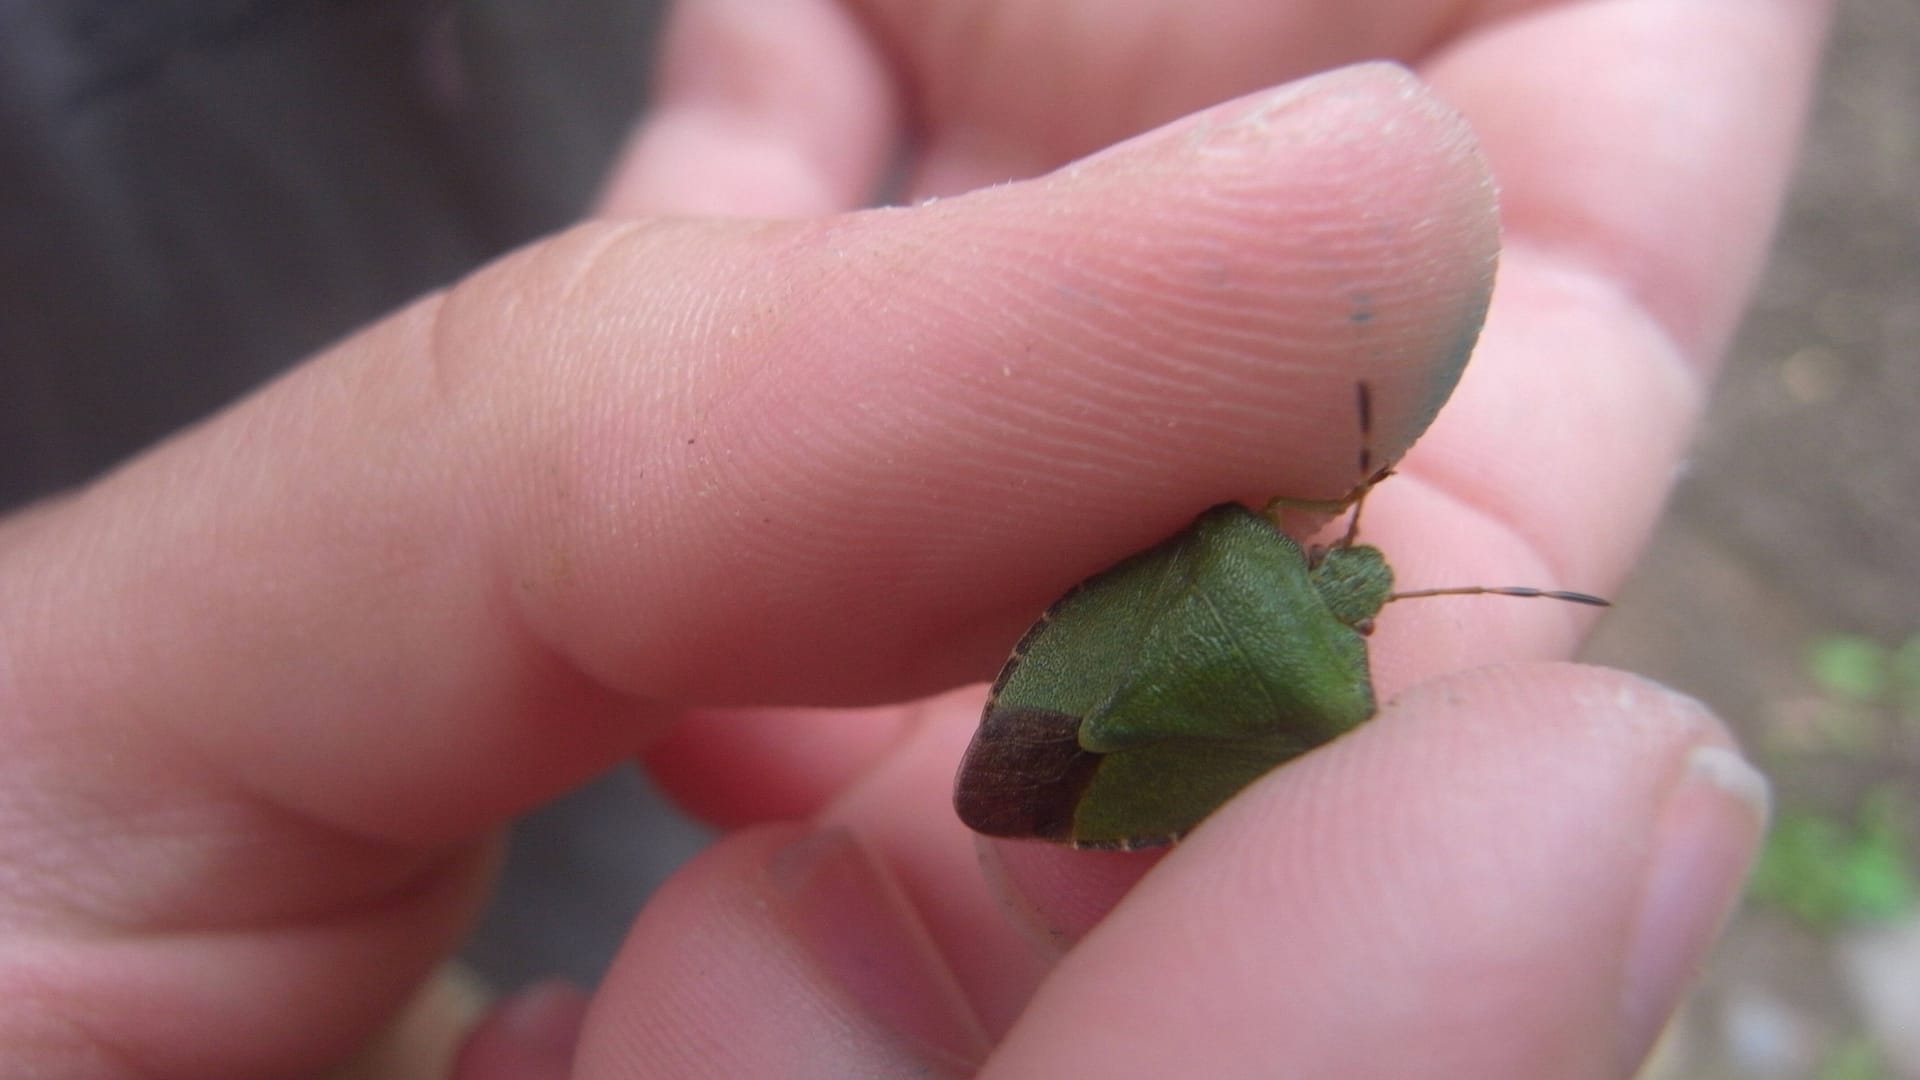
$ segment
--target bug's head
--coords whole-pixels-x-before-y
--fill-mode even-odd
[[[1309,572],[1317,591],[1338,620],[1365,635],[1371,632],[1373,619],[1392,595],[1393,573],[1380,550],[1368,545],[1344,544],[1324,551],[1314,563]]]

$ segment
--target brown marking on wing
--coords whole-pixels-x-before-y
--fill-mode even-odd
[[[1040,709],[1000,708],[991,698],[980,726],[964,758],[956,782],[954,804],[962,821],[977,832],[1000,837],[1045,839],[1063,843],[1072,842],[1075,809],[1100,762],[1100,756],[1081,750],[1077,740],[1078,718]]]

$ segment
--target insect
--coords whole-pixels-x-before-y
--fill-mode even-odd
[[[1392,472],[1370,467],[1370,389],[1358,385],[1363,484],[1334,504],[1276,498],[1260,513],[1234,502],[1210,507],[1182,532],[1069,589],[1021,638],[993,684],[977,731],[957,773],[954,802],[962,822],[986,835],[1045,840],[1081,848],[1128,850],[1172,843],[1260,775],[1361,725],[1377,711],[1365,643],[1376,616],[1392,600],[1441,595],[1484,594],[1550,598],[1604,607],[1608,602],[1587,594],[1519,587],[1471,587],[1394,593],[1392,571],[1379,549],[1356,542],[1365,495]],[[1290,505],[1342,510],[1351,505],[1353,514],[1343,537],[1329,547],[1306,550],[1278,527],[1279,513]]]

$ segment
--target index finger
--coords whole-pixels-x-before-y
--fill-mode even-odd
[[[351,832],[420,844],[466,834],[575,783],[642,741],[648,715],[713,700],[824,703],[895,699],[984,675],[1019,624],[1067,581],[1171,529],[1208,502],[1286,492],[1338,495],[1352,485],[1351,382],[1374,384],[1391,453],[1429,418],[1459,370],[1489,289],[1496,232],[1483,171],[1460,122],[1399,72],[1376,66],[1229,105],[1045,179],[930,206],[801,224],[673,223],[589,227],[521,254],[343,345],[327,358],[5,536],[7,692],[20,726],[76,764],[96,744],[124,749],[84,765],[100,791],[152,789],[157,769],[240,790]]]

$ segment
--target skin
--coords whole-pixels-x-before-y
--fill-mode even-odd
[[[1510,582],[1608,592],[1637,558],[1769,238],[1827,14],[1815,0],[1103,4],[694,0],[672,19],[660,93],[589,221],[388,317],[97,483],[0,524],[0,1072],[53,1078],[306,1076],[348,1055],[399,1010],[481,905],[501,823],[638,751],[689,807],[733,829],[651,901],[592,1001],[551,988],[490,1015],[457,1063],[463,1079],[704,1075],[1626,1075],[1644,1053],[1725,915],[1763,826],[1764,790],[1699,706],[1628,675],[1563,664],[1589,615],[1568,605],[1467,598],[1390,606],[1371,645],[1385,709],[1369,726],[1255,784],[1164,859],[976,843],[947,805],[951,773],[977,717],[980,689],[1026,624],[1063,588],[1226,498],[1336,497],[1353,485],[1351,384],[1371,382],[1380,456],[1405,451],[1450,390],[1448,405],[1368,506],[1366,530],[1409,586]],[[1494,270],[1496,181],[1505,238],[1484,337],[1463,379],[1459,347]],[[890,173],[911,129],[899,210],[851,214]],[[1383,65],[1290,81],[1371,55],[1402,58],[1432,90]]]

